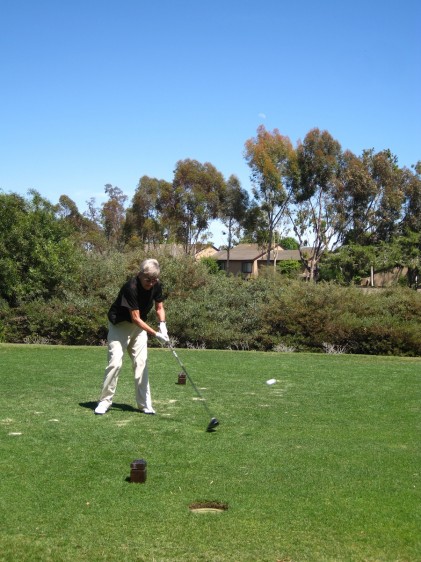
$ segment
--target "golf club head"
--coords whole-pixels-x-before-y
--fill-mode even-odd
[[[207,427],[207,432],[213,432],[218,425],[219,425],[219,421],[217,419],[213,417],[209,423]]]

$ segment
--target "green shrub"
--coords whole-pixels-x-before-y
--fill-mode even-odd
[[[200,259],[201,263],[205,265],[209,273],[213,274],[217,274],[221,271],[220,270],[217,260],[212,257],[205,257]]]
[[[277,270],[283,275],[291,277],[297,277],[302,267],[299,261],[295,260],[283,260],[278,262],[277,263]]]
[[[259,319],[258,310],[264,295],[261,281],[245,281],[239,277],[228,277],[224,275],[213,275],[208,278],[207,283],[186,295],[174,296],[168,300],[166,305],[169,322],[169,328],[174,332],[181,343],[191,342],[197,345],[202,344],[210,348],[224,348],[234,347],[247,349],[254,346],[253,341],[253,332],[259,327]]]
[[[421,293],[402,287],[369,291],[353,286],[344,287],[332,282],[308,283],[279,275],[270,270],[262,269],[257,279],[246,280],[223,273],[210,274],[207,265],[188,256],[177,258],[158,254],[165,294],[168,327],[170,335],[178,340],[178,345],[222,349],[271,350],[275,347],[292,347],[299,351],[325,351],[327,344],[356,353],[384,355],[421,355],[421,340],[419,336],[419,327],[421,323]],[[0,308],[0,341],[13,342],[38,341],[42,343],[97,345],[106,339],[108,309],[123,282],[138,271],[140,262],[146,255],[140,251],[125,254],[113,253],[102,256],[87,256],[80,268],[80,278],[73,288],[67,288],[60,299],[35,299],[12,309],[4,300]],[[157,326],[153,311],[150,315],[151,326]],[[150,345],[160,345],[151,337]]]
[[[313,351],[322,350],[325,342],[347,347],[353,353],[409,355],[419,355],[420,351],[419,327],[421,319],[421,296],[414,291],[395,288],[387,291],[365,292],[355,287],[341,287],[333,283],[310,284],[299,282],[290,282],[272,295],[262,311],[266,328],[270,336],[279,338],[284,342],[299,348]]]
[[[27,332],[22,340],[31,336],[45,339],[52,344],[77,345],[98,345],[106,339],[107,329],[107,320],[106,315],[108,308],[94,299],[76,299],[72,302],[65,302],[55,299],[47,303],[40,300],[31,302],[25,307]]]

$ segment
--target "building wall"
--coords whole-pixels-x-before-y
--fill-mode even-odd
[[[388,287],[394,285],[398,282],[401,277],[405,277],[408,273],[408,269],[406,267],[402,268],[397,267],[392,270],[388,270],[376,272],[373,275],[373,287]],[[366,287],[371,286],[371,277],[367,277],[362,279],[360,285]]]
[[[257,260],[253,261],[247,262],[252,264],[250,272],[245,272],[243,267],[244,261],[230,260],[229,265],[229,273],[233,275],[240,275],[246,278],[254,277],[258,277],[258,264]],[[224,269],[226,269],[227,261],[220,261],[221,265],[223,264]]]
[[[218,252],[214,247],[210,246],[207,247],[197,253],[195,257],[197,258],[195,259],[199,259],[212,256]]]

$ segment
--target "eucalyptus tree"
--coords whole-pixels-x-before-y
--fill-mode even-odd
[[[337,187],[341,195],[342,207],[342,211],[344,219],[342,227],[338,235],[342,244],[350,244],[363,245],[368,243],[375,213],[376,203],[378,196],[378,189],[370,171],[362,158],[357,156],[348,150],[344,152],[342,160],[342,168]]]
[[[368,266],[379,269],[398,267],[408,267],[412,276],[416,275],[419,252],[417,228],[420,224],[421,194],[419,177],[406,168],[399,168],[396,157],[388,150],[377,152],[372,149],[363,151],[361,156],[356,156],[347,150],[343,155],[342,162],[336,185],[337,193],[335,210],[341,219],[336,220],[337,236],[343,246],[329,262],[341,264],[341,271],[347,271],[347,280],[357,276],[366,276]]]
[[[66,195],[61,195],[59,199],[59,203],[57,209],[57,215],[64,219],[69,220],[69,222],[75,223],[76,228],[81,218],[81,215],[77,206],[75,202],[71,198]]]
[[[163,241],[164,231],[164,226],[162,222],[162,214],[160,209],[162,193],[171,188],[171,183],[144,175],[140,179],[136,190],[131,202],[131,206],[127,209],[125,226],[124,228],[126,241],[133,240],[140,240],[142,244],[151,245],[155,245]]]
[[[119,246],[122,240],[123,229],[125,217],[125,202],[127,201],[127,197],[120,188],[114,187],[110,184],[105,184],[105,192],[108,196],[108,200],[102,204],[101,213],[102,223],[105,235],[107,239],[112,246]]]
[[[89,214],[81,214],[76,204],[71,198],[66,195],[61,195],[56,210],[56,215],[72,229],[72,237],[84,251],[104,253],[108,245],[103,229],[100,223],[100,211],[95,209],[95,198],[90,199],[91,211],[96,220],[89,218]]]
[[[407,226],[413,222],[419,208],[416,195],[417,190],[415,177],[409,170],[399,168],[396,157],[388,149],[376,153],[371,149],[364,150],[361,156],[357,157],[348,151],[344,153],[342,173],[338,185],[342,195],[343,205],[343,213],[347,220],[347,228],[341,232],[343,243],[352,243],[365,245],[372,244],[376,245],[382,242],[389,242],[396,236],[400,234],[403,222]],[[416,199],[411,199],[414,194]],[[405,210],[405,201],[407,205]],[[415,210],[415,216],[412,211]]]
[[[404,195],[403,212],[401,228],[403,232],[410,231],[417,233],[421,233],[421,160],[413,167],[413,171],[407,168],[404,168],[403,173]]]
[[[402,219],[400,225],[400,235],[396,241],[400,246],[402,250],[403,263],[408,267],[408,281],[410,285],[418,286],[421,281],[421,160],[411,170],[403,167],[402,172],[404,199],[402,209]]]
[[[251,170],[252,191],[254,198],[264,217],[264,223],[267,229],[267,263],[269,264],[275,229],[290,204],[293,183],[297,173],[295,151],[289,138],[280,134],[279,130],[275,129],[271,132],[267,131],[262,124],[257,130],[257,136],[246,141],[245,146],[245,159]]]
[[[375,153],[373,149],[363,151],[362,160],[369,171],[376,187],[376,195],[371,210],[371,218],[370,222],[371,239],[373,243],[384,242],[390,242],[395,235],[399,233],[399,226],[404,198],[404,178],[401,170],[398,165],[398,159],[388,149]]]
[[[177,162],[171,189],[167,189],[161,194],[160,205],[162,216],[162,220],[172,228],[178,242],[182,243],[187,254],[191,247],[205,239],[210,222],[219,216],[221,206],[225,195],[226,185],[223,175],[209,162],[201,163],[196,160],[186,159]]]
[[[328,249],[332,249],[341,242],[339,234],[344,227],[343,202],[341,196],[341,189],[338,189],[342,158],[341,144],[332,137],[328,131],[321,131],[316,128],[308,132],[303,142],[298,144],[296,151],[299,174],[294,179],[294,205],[288,209],[294,232],[300,245],[301,260],[306,269],[309,280],[316,280],[319,262]],[[311,246],[310,250],[305,248]]]
[[[237,243],[242,231],[249,207],[249,195],[247,191],[241,187],[241,183],[237,176],[232,175],[227,179],[225,196],[221,205],[220,214],[220,220],[227,230],[227,272],[229,272],[230,249]]]
[[[254,198],[250,203],[243,222],[243,231],[240,243],[256,244],[263,249],[268,247],[269,231],[269,227],[267,223],[267,217],[260,206]]]

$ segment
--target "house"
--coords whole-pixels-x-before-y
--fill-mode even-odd
[[[214,257],[216,253],[218,253],[219,249],[214,246],[210,244],[197,244],[194,246],[195,252],[195,256],[196,260],[198,260],[202,258],[210,257]]]
[[[230,249],[229,264],[229,272],[235,275],[241,275],[246,278],[258,276],[258,269],[267,265],[267,250],[256,244],[240,244]],[[278,261],[285,260],[293,260],[300,261],[300,254],[299,250],[284,250],[281,246],[277,245],[270,253],[269,260],[269,264],[273,267]],[[217,260],[221,269],[228,270],[228,255],[227,250],[222,250],[212,255],[213,258]]]

